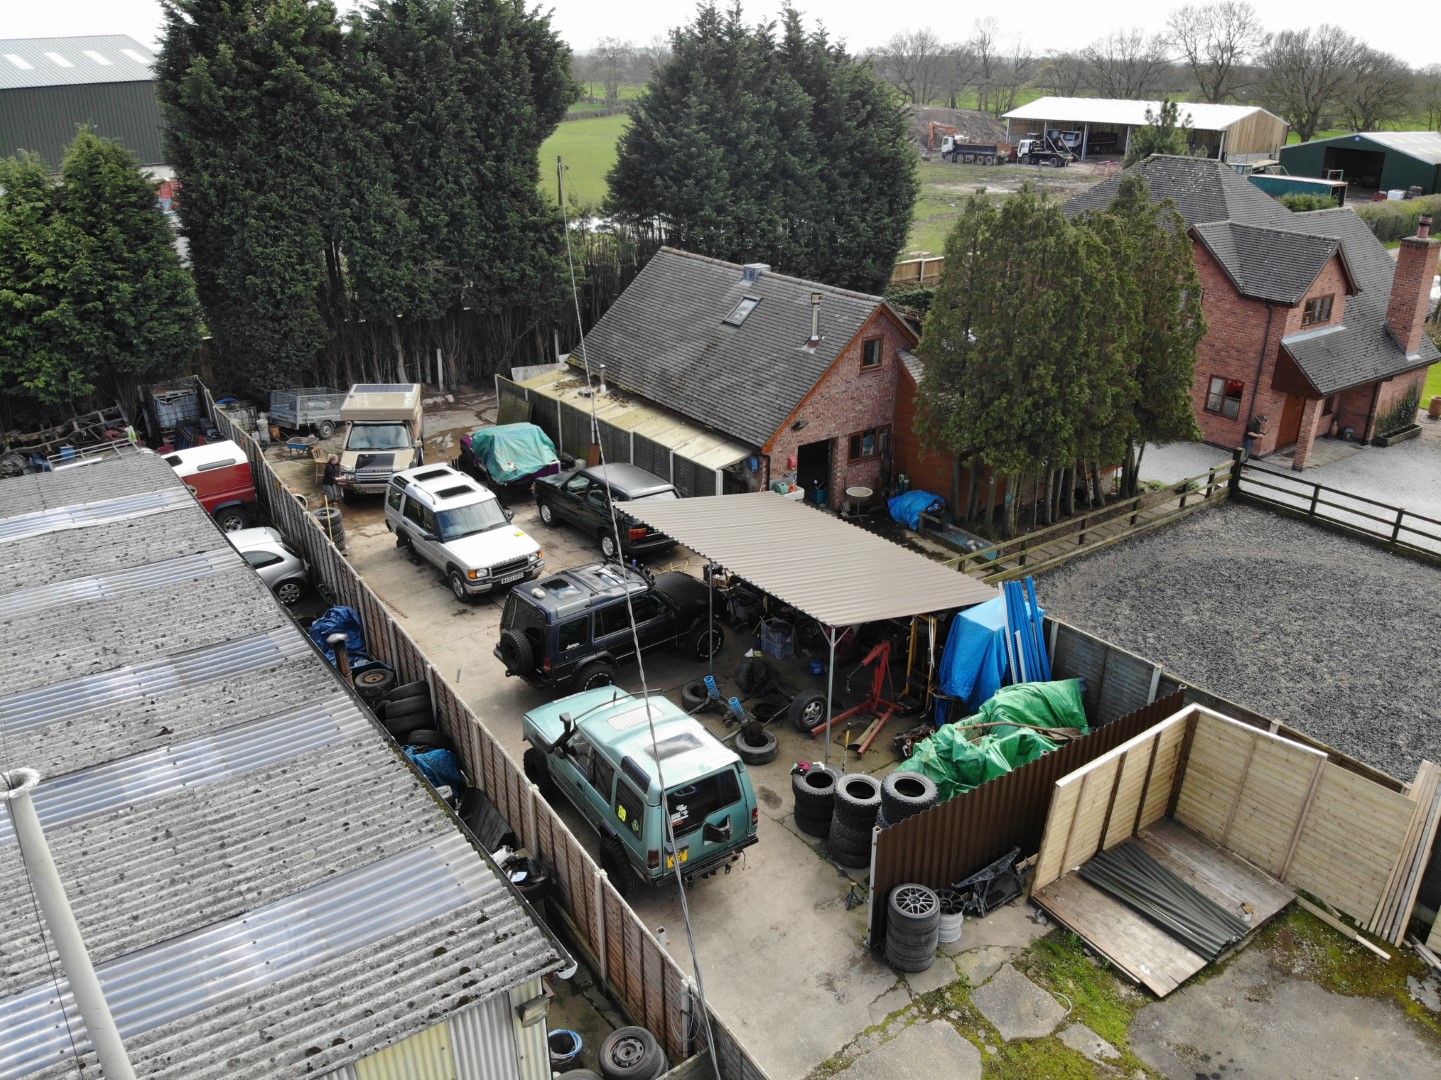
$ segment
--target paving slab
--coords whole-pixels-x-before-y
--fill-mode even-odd
[[[990,978],[1005,964],[1020,954],[1024,949],[1014,946],[987,946],[959,954],[955,958],[955,965],[960,974],[964,975],[972,986],[978,986]]]
[[[1051,1034],[1066,1014],[1066,1009],[1051,995],[1007,963],[987,983],[971,993],[972,1002],[997,1029],[1004,1041],[1021,1038],[1040,1038]]]
[[[838,1075],[846,1080],[891,1080],[909,1076],[944,1077],[948,1080],[981,1080],[981,1052],[944,1020],[914,1023],[893,1039],[863,1056]]]
[[[914,996],[922,995],[945,986],[955,981],[957,977],[956,965],[949,957],[938,953],[933,964],[923,972],[906,973],[905,982]]]
[[[1098,1064],[1112,1061],[1120,1057],[1120,1053],[1107,1041],[1103,1039],[1088,1027],[1081,1024],[1072,1024],[1062,1030],[1059,1035],[1061,1042]]]
[[[1364,1077],[1368,1080],[1410,1080],[1425,1076],[1441,1076],[1441,1053],[1398,1008],[1381,1001],[1331,994],[1315,984],[1275,972],[1262,949],[1245,950],[1222,974],[1142,1008],[1132,1023],[1129,1042],[1138,1059],[1163,1075],[1174,1077],[1221,1076],[1228,1080],[1299,1080]]]
[[[869,1008],[870,1019],[873,1024],[880,1023],[893,1013],[905,1008],[910,1004],[912,999],[911,994],[903,984],[898,983],[870,1003]]]

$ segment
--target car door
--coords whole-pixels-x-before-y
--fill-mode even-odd
[[[594,643],[596,651],[608,652],[620,663],[635,656],[635,636],[639,637],[643,651],[672,641],[674,633],[672,616],[668,608],[653,593],[640,593],[632,597],[630,611],[623,599],[594,611]],[[633,609],[637,634],[631,632],[631,613]]]
[[[593,482],[589,489],[585,492],[580,511],[583,518],[583,525],[588,532],[611,531],[609,492],[603,483]]]
[[[436,519],[430,509],[412,496],[407,495],[402,511],[402,526],[414,549],[419,556],[436,566],[441,566],[442,558],[439,548]]]
[[[243,557],[256,571],[264,583],[269,587],[273,589],[284,569],[284,559],[280,554],[268,549],[256,549],[242,552]]]
[[[557,487],[557,494],[552,503],[554,509],[559,516],[577,525],[584,525],[584,500],[593,483],[591,478],[582,474],[578,474],[567,479]]]

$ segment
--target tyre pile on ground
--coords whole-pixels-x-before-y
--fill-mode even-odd
[[[907,883],[893,889],[888,899],[885,957],[888,964],[902,972],[919,972],[928,969],[934,961],[939,935],[941,905],[936,892],[921,884]]]
[[[655,1080],[666,1073],[669,1068],[664,1052],[652,1034],[643,1027],[621,1027],[610,1034],[602,1043],[599,1054],[599,1073],[586,1069],[573,1069],[560,1074],[561,1080]]]
[[[792,783],[794,802],[794,814],[797,827],[809,835],[823,839],[827,837],[831,828],[835,788],[840,775],[838,770],[817,763],[811,765],[808,771],[792,773]]]
[[[875,778],[865,774],[844,774],[836,783],[831,824],[826,839],[826,852],[839,865],[850,868],[864,868],[870,865],[871,834],[881,807],[881,785]]]
[[[881,783],[880,813],[877,822],[883,828],[891,826],[935,806],[938,798],[937,786],[930,778],[921,773],[896,770],[887,775]]]
[[[402,746],[416,746],[428,749],[455,749],[451,740],[437,729],[430,687],[425,679],[395,686],[395,673],[386,668],[370,667],[357,674],[353,681],[356,692],[368,705],[391,736]]]

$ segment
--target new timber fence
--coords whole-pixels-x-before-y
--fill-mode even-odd
[[[693,983],[624,901],[578,839],[524,776],[520,767],[388,611],[266,461],[261,447],[216,407],[207,389],[200,385],[206,411],[221,434],[245,448],[255,476],[259,507],[304,555],[314,575],[328,587],[331,602],[352,607],[362,619],[369,654],[395,668],[399,682],[425,680],[430,684],[439,728],[452,739],[473,783],[485,790],[524,844],[553,867],[551,901],[562,910],[586,959],[635,1023],[645,1026],[658,1038],[671,1061],[682,1062],[706,1050]],[[769,1080],[720,1018],[711,1011],[712,1051],[723,1080]]]

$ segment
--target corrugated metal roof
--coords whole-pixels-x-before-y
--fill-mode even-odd
[[[293,1076],[331,1071],[426,1029],[448,1016],[562,965],[561,953],[505,880],[458,830],[432,794],[163,462],[150,454],[54,475],[0,482],[0,511],[94,517],[73,505],[178,491],[185,500],[164,514],[37,534],[0,547],[0,651],[10,671],[0,702],[8,765],[36,767],[45,778],[34,794],[50,846],[138,1072],[165,1080]],[[76,1070],[47,962],[55,950],[33,914],[17,848],[0,829],[0,971],[0,1077],[59,1078]],[[35,559],[33,575],[9,573],[11,552]],[[81,603],[67,581],[102,603]]]
[[[756,448],[689,420],[676,413],[612,388],[594,400],[595,415],[598,420],[645,437],[683,456],[712,468],[722,468],[754,453]],[[592,397],[584,392],[587,386],[584,376],[573,370],[551,370],[520,384],[529,391],[579,409],[589,416],[592,408]]]
[[[1432,165],[1441,164],[1441,132],[1421,131],[1399,131],[1395,132],[1368,132],[1344,135],[1313,141],[1312,145],[1341,145],[1360,139],[1365,139]]]
[[[150,81],[154,79],[153,65],[156,57],[151,49],[125,35],[100,35],[95,36],[15,39],[0,39],[0,90],[53,86]]]
[[[628,513],[829,626],[840,626],[967,607],[995,598],[998,591],[869,532],[810,507],[767,492],[629,504]]]
[[[1140,126],[1147,123],[1146,114],[1148,109],[1154,114],[1159,114],[1162,101],[1063,97],[1043,97],[1004,114],[1004,118],[1045,121]],[[1178,102],[1179,117],[1183,122],[1189,115],[1193,129],[1205,131],[1221,131],[1259,112],[1268,112],[1258,106],[1210,104]]]

